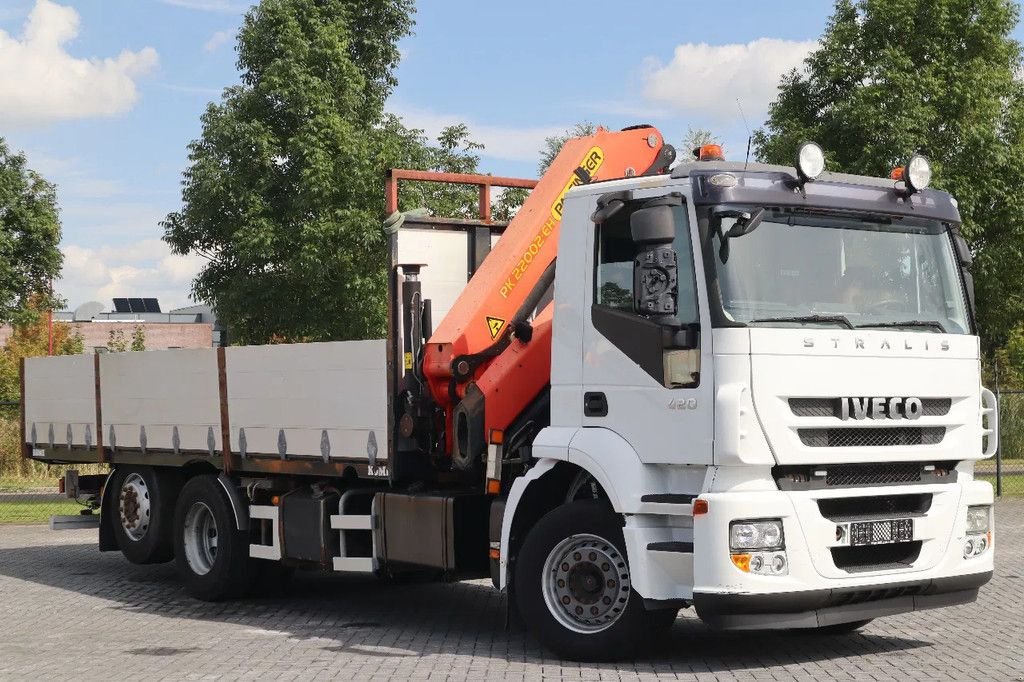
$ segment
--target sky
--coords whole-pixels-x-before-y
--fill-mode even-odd
[[[585,120],[614,129],[638,123],[653,123],[678,147],[690,126],[710,129],[724,145],[727,158],[743,160],[748,132],[763,123],[780,75],[801,63],[824,29],[832,4],[823,0],[789,0],[782,4],[751,0],[711,3],[688,0],[597,0],[486,2],[479,0],[419,0],[414,34],[400,43],[402,59],[388,109],[431,135],[450,123],[466,122],[474,139],[484,144],[480,170],[498,175],[534,177],[543,139]],[[180,179],[187,166],[187,145],[201,134],[200,118],[208,103],[219,99],[222,88],[238,83],[234,38],[250,3],[240,0],[0,0],[0,137],[28,156],[29,166],[57,184],[63,229],[64,273],[56,288],[72,308],[94,299],[110,307],[112,297],[158,297],[164,310],[190,304],[190,281],[203,263],[198,256],[174,256],[162,242],[159,221],[180,206]]]

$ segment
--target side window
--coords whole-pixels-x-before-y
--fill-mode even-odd
[[[595,281],[595,301],[598,305],[631,312],[633,308],[633,267],[636,250],[631,237],[628,218],[608,221],[597,226],[597,251]],[[678,295],[677,300],[679,321],[685,325],[699,323],[696,284],[688,217],[685,206],[672,208],[676,219],[677,231],[674,246],[677,256]]]
[[[598,226],[597,262],[595,302],[599,305],[626,311],[633,311],[633,273],[634,251],[632,240],[629,235],[628,222],[622,221],[615,221]]]
[[[593,321],[595,328],[653,378],[666,387],[693,387],[699,380],[699,348],[680,346],[679,342],[666,344],[665,328],[634,311],[634,262],[637,255],[637,247],[632,238],[629,216],[642,205],[638,202],[596,226]],[[676,234],[673,246],[677,256],[677,318],[680,325],[678,340],[685,338],[685,332],[699,324],[697,294],[688,216],[685,205],[671,207]],[[691,334],[690,339],[700,338],[697,334]]]
[[[673,209],[675,215],[677,228],[674,246],[677,255],[678,295],[677,299],[679,320],[685,325],[699,324],[698,303],[693,255],[693,250],[691,246],[690,227],[688,216],[685,205]]]

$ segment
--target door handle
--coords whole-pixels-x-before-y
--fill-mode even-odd
[[[608,415],[608,405],[606,395],[602,392],[586,392],[584,396],[584,415],[587,417],[603,417]]]

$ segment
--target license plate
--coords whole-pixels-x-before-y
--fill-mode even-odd
[[[913,527],[913,519],[896,519],[892,520],[886,520],[859,522],[850,523],[850,545],[855,546],[899,543],[912,541],[914,536]]]

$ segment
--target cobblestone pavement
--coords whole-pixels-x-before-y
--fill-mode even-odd
[[[363,578],[301,575],[286,595],[211,605],[187,598],[169,565],[136,567],[117,554],[97,552],[95,530],[52,532],[43,527],[0,526],[0,679],[257,679],[567,679],[578,680],[655,678],[703,680],[729,679],[1024,680],[1024,499],[998,503],[997,573],[976,604],[877,620],[855,635],[829,636],[768,633],[716,634],[684,610],[667,643],[637,662],[593,665],[561,662],[540,648],[532,637],[515,628],[506,632],[502,599],[485,581],[442,585],[405,583],[391,584]]]

